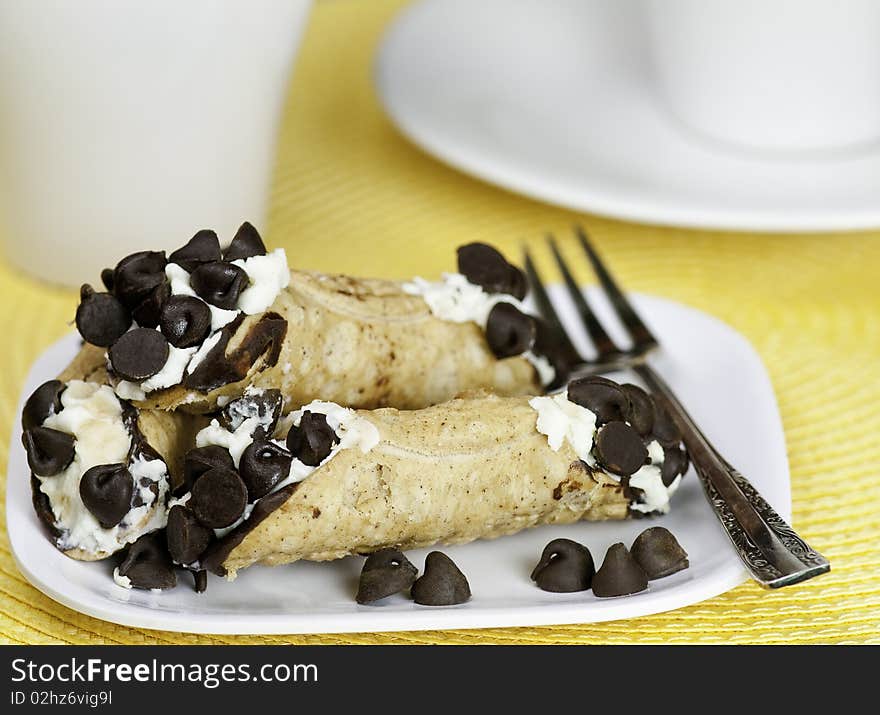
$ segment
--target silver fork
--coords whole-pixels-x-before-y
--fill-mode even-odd
[[[552,236],[548,236],[548,243],[581,321],[597,351],[597,359],[584,359],[574,347],[540,279],[529,251],[524,249],[524,265],[538,310],[551,327],[574,362],[573,377],[629,368],[639,376],[653,395],[670,414],[681,431],[692,462],[712,507],[752,577],[763,587],[777,588],[797,583],[829,571],[831,565],[823,556],[811,548],[771,507],[752,485],[718,452],[701,431],[666,382],[651,366],[646,358],[661,345],[639,316],[595,251],[583,229],[576,227],[577,237],[611,305],[632,339],[632,347],[622,350],[608,334],[594,313],[573,277]]]

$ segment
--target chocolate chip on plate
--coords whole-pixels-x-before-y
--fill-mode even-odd
[[[655,407],[654,412],[654,422],[652,433],[655,439],[664,447],[678,445],[682,439],[681,433],[668,411],[654,398],[652,398]]]
[[[334,431],[327,422],[326,415],[319,413],[313,413],[307,410],[303,412],[298,426],[291,427],[286,440],[287,447],[291,454],[305,465],[312,466],[318,466],[330,453],[334,445],[338,443],[339,439]]]
[[[599,425],[609,422],[624,420],[630,408],[630,401],[626,394],[618,384],[608,379],[597,376],[592,376],[572,381],[568,387],[568,399],[573,402],[593,412],[596,416]]]
[[[196,297],[183,295],[174,295],[169,298],[162,309],[159,321],[159,325],[162,333],[171,345],[178,348],[185,348],[194,347],[201,344],[211,331],[211,312],[209,306],[203,301]]]
[[[267,251],[265,246],[256,228],[250,223],[246,221],[239,228],[223,256],[224,260],[230,261],[245,259],[256,256],[266,255]]]
[[[101,272],[100,276],[102,283],[105,287],[107,291],[112,293],[114,288],[114,273],[113,269],[109,268],[104,268]]]
[[[87,284],[83,284],[80,293],[80,302],[76,311],[75,321],[77,329],[85,341],[99,347],[108,347],[127,331],[131,323],[131,317],[128,310],[115,296],[108,293],[97,293]]]
[[[281,414],[283,405],[283,398],[279,389],[265,389],[255,394],[247,394],[231,402],[223,408],[218,417],[219,422],[226,430],[235,432],[247,418],[257,417],[261,425],[261,429],[264,436],[271,436],[274,432]]]
[[[221,468],[234,471],[234,462],[227,449],[218,445],[210,445],[191,449],[184,455],[183,474],[183,484],[175,490],[175,494],[179,495],[191,490],[195,482],[206,472],[214,468]]]
[[[592,588],[594,595],[601,597],[612,597],[632,594],[645,590],[648,585],[648,578],[646,573],[622,543],[616,543],[609,548],[602,565],[593,577]]]
[[[34,474],[41,477],[49,477],[60,473],[71,463],[75,455],[75,440],[72,435],[53,429],[39,426],[26,430],[21,437],[25,449],[29,467]]]
[[[109,356],[111,365],[116,374],[127,380],[138,381],[144,380],[158,373],[164,366],[169,353],[169,346],[167,340],[159,331],[148,328],[136,328],[127,332],[113,344],[109,351]]]
[[[128,578],[132,586],[141,589],[166,589],[173,588],[177,581],[173,564],[167,550],[162,531],[156,531],[142,536],[128,547],[118,568],[119,574]]]
[[[66,387],[60,380],[50,380],[42,384],[29,396],[22,410],[21,423],[24,431],[41,426],[44,420],[52,414],[59,412],[62,408],[61,395]]]
[[[90,468],[81,477],[79,488],[80,497],[88,510],[98,521],[103,528],[108,529],[117,525],[131,509],[133,489],[133,478],[130,472],[122,463],[98,465]]]
[[[213,262],[200,265],[190,274],[190,283],[196,294],[208,303],[216,307],[229,310],[235,309],[241,292],[247,287],[249,280],[247,274],[241,267],[225,262]]]
[[[166,533],[168,549],[171,556],[177,563],[184,565],[194,563],[205,550],[213,537],[213,532],[199,522],[194,513],[182,505],[176,505],[169,510]]]
[[[239,473],[247,489],[249,503],[267,494],[277,483],[289,475],[292,460],[292,456],[287,450],[268,440],[259,439],[252,442],[242,453],[239,464]]]
[[[490,348],[495,356],[500,359],[522,354],[531,348],[535,340],[536,330],[534,319],[523,313],[511,303],[500,302],[493,307],[488,316],[486,330],[486,338]]]
[[[629,407],[624,417],[643,437],[650,435],[654,425],[654,402],[648,394],[638,386],[631,384],[622,384],[620,387],[629,399]]]
[[[357,603],[364,604],[374,602],[400,592],[412,586],[416,579],[418,571],[399,549],[388,548],[369,555],[364,564],[360,577],[356,599]]]
[[[221,253],[219,241],[217,235],[213,230],[205,229],[199,231],[182,247],[169,254],[168,261],[179,265],[188,272],[192,272],[198,265],[221,260]]]
[[[424,572],[414,583],[411,590],[412,599],[421,605],[440,606],[462,604],[471,598],[471,592],[467,579],[452,560],[442,552],[432,551],[426,558]]]
[[[169,298],[171,294],[170,282],[164,280],[146,296],[132,311],[132,316],[137,324],[141,327],[154,328],[158,326],[162,309],[165,303]]]
[[[582,591],[590,588],[595,569],[591,553],[585,546],[569,539],[561,538],[549,542],[542,552],[540,559],[531,574],[531,578],[543,591],[563,593]]]
[[[608,471],[621,476],[630,476],[640,469],[645,463],[648,456],[647,450],[642,440],[636,431],[624,422],[609,422],[598,430],[595,446],[597,459]]]
[[[206,570],[202,569],[200,570],[192,571],[194,583],[194,589],[196,593],[202,593],[206,591],[208,579]]]
[[[520,270],[506,261],[502,254],[493,247],[482,243],[472,243],[457,248],[458,271],[465,276],[469,282],[479,286],[488,293],[507,293],[521,299],[525,296],[526,283],[525,278]]]
[[[651,527],[642,532],[634,541],[631,548],[632,556],[647,574],[649,580],[660,579],[689,567],[688,556],[675,537],[670,531],[663,527]]]
[[[115,268],[112,281],[116,297],[129,309],[136,307],[153,290],[166,279],[165,272],[166,260],[164,252],[142,251],[130,255],[122,259]]]
[[[670,486],[677,476],[684,474],[687,470],[689,465],[689,460],[686,451],[678,447],[664,447],[664,461],[661,468],[661,476],[664,486]]]
[[[216,467],[209,470],[196,480],[191,492],[191,497],[187,504],[201,523],[210,528],[219,529],[228,527],[241,517],[247,504],[247,490],[244,483],[235,471]]]

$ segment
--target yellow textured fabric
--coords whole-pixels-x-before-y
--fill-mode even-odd
[[[574,220],[585,224],[627,288],[681,301],[725,320],[750,339],[768,367],[781,408],[791,464],[795,528],[833,562],[832,574],[773,593],[748,584],[698,605],[640,619],[590,625],[391,634],[235,637],[201,636],[130,629],[95,620],[60,606],[28,585],[13,563],[4,521],[0,543],[0,641],[32,643],[748,643],[880,643],[880,265],[880,233],[786,236],[661,229],[571,213],[503,192],[457,173],[419,152],[398,135],[382,113],[371,86],[372,58],[382,31],[401,4],[400,0],[323,0],[313,12],[290,93],[279,149],[268,242],[284,246],[296,267],[388,277],[435,274],[450,267],[455,245],[472,240],[488,241],[514,254],[521,239],[537,239],[548,229],[563,237]],[[51,342],[66,332],[75,307],[75,294],[32,282],[0,263],[0,333],[7,339],[0,354],[0,468],[4,479],[17,396],[30,363]]]

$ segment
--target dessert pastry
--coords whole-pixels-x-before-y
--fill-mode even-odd
[[[677,454],[680,447],[651,398],[635,386],[624,387],[600,377],[573,382],[566,393],[545,397],[468,396],[420,410],[352,410],[331,402],[314,401],[282,418],[278,397],[253,387],[196,435],[196,447],[185,458],[185,481],[192,487],[171,504],[182,512],[169,525],[169,542],[196,543],[198,547],[171,553],[177,563],[193,570],[204,569],[233,578],[238,570],[256,562],[273,565],[300,560],[329,560],[388,548],[409,549],[440,543],[459,543],[509,534],[538,524],[610,519],[666,510],[688,461]],[[173,529],[194,529],[202,528],[197,539],[173,535]]]
[[[74,559],[99,560],[117,552],[144,535],[164,527],[167,519],[167,498],[176,485],[172,474],[179,474],[183,457],[203,419],[178,414],[138,411],[120,399],[108,385],[73,379],[68,381],[52,380],[41,385],[26,402],[22,415],[23,441],[31,474],[33,502],[36,512],[49,531],[56,546]]]
[[[538,394],[547,386],[564,383],[565,364],[544,323],[525,313],[521,301],[526,289],[524,275],[489,246],[474,243],[459,250],[459,273],[448,274],[436,285],[419,279],[407,284],[289,270],[283,248],[268,253],[254,227],[245,222],[224,252],[213,231],[199,231],[184,247],[171,253],[144,251],[130,255],[102,274],[106,293],[83,285],[75,325],[87,344],[77,359],[79,372],[96,382],[110,381],[118,395],[142,409],[181,410],[198,413],[210,412],[241,395],[248,386],[279,389],[290,407],[302,405],[318,397],[356,408],[394,407],[412,410],[445,401],[466,390],[487,389],[501,395]]]

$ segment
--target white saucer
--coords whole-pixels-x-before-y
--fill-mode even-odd
[[[663,518],[541,527],[494,540],[440,548],[458,564],[469,580],[473,597],[468,603],[448,608],[419,606],[400,594],[373,606],[358,606],[353,599],[363,558],[353,557],[326,563],[300,563],[272,568],[257,566],[244,570],[233,584],[211,576],[206,594],[195,594],[185,573],[175,589],[160,593],[121,589],[112,579],[113,560],[89,563],[72,560],[53,548],[32,508],[27,466],[18,427],[12,432],[7,485],[7,523],[12,553],[22,573],[38,589],[63,604],[88,615],[128,626],[197,633],[254,634],[385,631],[583,623],[636,617],[693,604],[726,591],[746,579],[741,563],[708,503],[692,470],[673,498],[672,511]],[[785,520],[790,520],[791,502],[788,465],[782,426],[770,381],[756,353],[744,338],[727,325],[699,311],[662,299],[635,295],[635,304],[667,346],[655,364],[682,398],[708,436],[755,485]],[[621,540],[628,546],[644,528],[663,524],[675,534],[689,554],[690,568],[651,583],[647,591],[627,597],[599,599],[590,592],[559,594],[542,592],[528,578],[544,545],[558,536],[577,540],[590,547],[598,568],[608,546]],[[78,350],[79,336],[71,335],[52,346],[36,361],[26,382],[20,404],[41,383],[56,376]],[[421,570],[428,549],[408,552],[409,559]],[[554,295],[564,307],[563,290],[555,287]],[[576,320],[572,311],[562,316],[567,322]],[[597,301],[600,318],[609,315]]]
[[[376,83],[382,103],[401,131],[420,147],[457,168],[508,189],[569,208],[637,221],[680,226],[769,231],[820,231],[880,227],[880,147],[864,152],[795,159],[745,154],[695,137],[668,116],[655,95],[641,41],[637,0],[480,0],[423,0],[407,8],[388,30],[376,62]]]

